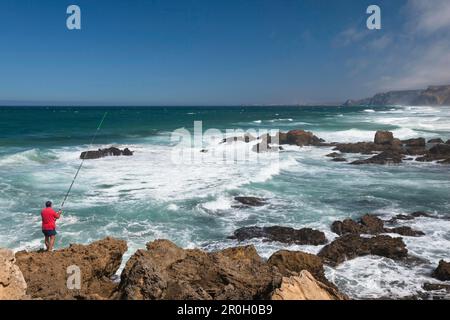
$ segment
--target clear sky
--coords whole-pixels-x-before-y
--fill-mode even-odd
[[[421,88],[431,84],[450,84],[450,0],[444,0],[245,0],[44,0],[1,0],[0,5],[0,104],[193,105],[291,104],[338,102],[351,98],[360,98],[389,89]],[[366,8],[373,3],[382,8],[382,30],[367,30],[366,25]],[[71,3],[81,7],[82,30],[69,31],[66,27],[66,9]]]

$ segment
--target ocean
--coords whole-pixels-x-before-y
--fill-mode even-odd
[[[226,239],[239,227],[279,225],[297,228],[310,227],[324,231],[330,241],[337,236],[330,231],[331,222],[349,217],[357,218],[366,213],[376,214],[386,219],[398,214],[423,210],[446,218],[450,218],[450,166],[433,163],[408,162],[391,166],[371,165],[356,166],[331,161],[325,155],[333,151],[328,147],[303,147],[289,146],[279,153],[276,164],[272,153],[261,154],[258,164],[244,161],[227,162],[219,160],[187,164],[176,164],[170,159],[174,143],[171,139],[172,131],[181,128],[193,130],[194,121],[203,121],[203,129],[281,130],[304,129],[329,142],[372,141],[376,130],[390,130],[399,139],[419,137],[450,139],[450,107],[408,107],[392,106],[371,108],[365,107],[251,107],[0,107],[0,246],[18,250],[35,250],[43,247],[43,238],[40,228],[40,211],[46,200],[52,200],[58,208],[80,163],[80,152],[88,150],[90,141],[104,113],[108,114],[92,149],[114,146],[130,148],[135,154],[130,157],[111,157],[86,161],[66,205],[64,214],[58,225],[57,248],[73,243],[87,243],[110,236],[127,240],[129,247],[125,260],[149,241],[162,238],[171,240],[181,247],[215,250],[238,245],[237,241]],[[425,232],[425,236],[417,238],[403,237],[410,254],[426,260],[424,264],[413,265],[384,258],[371,256],[350,260],[335,268],[326,267],[326,275],[345,293],[354,298],[406,297],[421,291],[422,283],[434,281],[429,275],[440,259],[449,258],[450,246],[450,219],[434,219],[422,217],[402,224]],[[254,244],[261,256],[266,258],[279,249],[301,250],[317,254],[321,246],[289,246],[254,239],[240,244]],[[268,206],[253,208],[235,207],[234,196],[254,196],[268,199]],[[217,143],[203,146],[209,151],[223,147]],[[348,155],[350,160],[361,155]]]

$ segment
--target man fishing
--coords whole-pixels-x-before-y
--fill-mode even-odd
[[[41,211],[42,223],[42,232],[44,233],[46,250],[50,252],[54,250],[53,249],[57,232],[56,231],[56,220],[60,218],[62,211],[57,211],[53,210],[51,201],[47,201],[45,205],[46,207]]]

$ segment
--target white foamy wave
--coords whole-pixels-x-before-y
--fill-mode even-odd
[[[316,135],[324,139],[328,142],[352,142],[373,141],[376,132],[371,130],[349,129],[350,130],[336,131],[317,131]],[[398,129],[392,130],[394,137],[401,139],[405,139],[417,137],[419,134],[415,131],[411,129],[405,128]]]
[[[200,207],[207,210],[208,211],[216,212],[217,211],[224,211],[230,209],[232,204],[232,200],[229,198],[222,196],[221,196],[215,200],[204,203],[200,205]]]
[[[375,110],[371,109],[365,109],[364,112],[371,113],[375,113]]]
[[[171,203],[173,204],[169,204],[167,207],[168,210],[171,211],[177,211],[179,208],[179,206],[175,204]]]
[[[267,121],[273,123],[278,122],[291,122],[294,120],[291,118],[280,118],[276,119],[269,120]]]
[[[0,158],[0,164],[5,165],[13,165],[34,164],[46,164],[57,159],[57,157],[52,151],[44,152],[38,149],[32,149],[10,155],[7,155]]]
[[[422,286],[425,282],[430,282],[430,278],[424,275],[422,269],[397,262],[393,260],[386,258],[374,256],[366,256],[347,261],[334,268],[326,267],[326,277],[338,286],[340,290],[353,298],[360,299],[391,298],[404,298],[423,291]]]

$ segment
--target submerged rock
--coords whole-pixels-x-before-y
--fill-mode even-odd
[[[342,154],[337,152],[332,152],[334,153],[327,154],[326,157],[337,158],[343,157],[342,156]]]
[[[372,157],[368,159],[362,160],[357,160],[350,163],[353,165],[374,164],[384,165],[389,164],[397,164],[402,163],[403,155],[397,152],[393,151],[383,151],[383,152]]]
[[[238,241],[242,241],[255,238],[262,238],[266,241],[282,242],[283,243],[303,245],[319,245],[326,244],[327,240],[324,233],[320,231],[308,228],[299,229],[295,229],[287,227],[278,226],[266,227],[247,227],[241,228],[235,231],[231,239],[237,239]]]
[[[123,255],[127,249],[127,245],[125,241],[112,238],[107,238],[88,245],[72,245],[68,248],[59,250],[52,252],[31,252],[21,251],[16,254],[17,264],[22,272],[28,285],[27,293],[33,298],[52,299],[108,299],[117,285],[111,279],[120,267]],[[68,267],[75,266],[81,269],[81,289],[70,290],[67,286]]]
[[[248,133],[245,133],[245,134],[241,136],[237,136],[225,138],[222,141],[222,143],[228,143],[239,142],[237,141],[248,143],[256,140],[256,138],[252,135]]]
[[[336,266],[343,262],[357,257],[369,255],[377,255],[397,260],[402,259],[407,257],[408,251],[405,244],[401,238],[395,238],[385,235],[380,235],[370,238],[364,238],[359,235],[353,234],[348,234],[340,237],[331,243],[322,248],[318,255],[319,257],[323,258],[325,263]]]
[[[426,283],[423,285],[423,289],[427,291],[439,291],[444,290],[448,292],[450,292],[450,285],[446,284],[427,283]]]
[[[315,279],[313,275],[304,269],[298,276],[284,277],[282,280],[280,288],[276,289],[272,295],[271,299],[274,300],[347,300],[348,298],[344,295],[340,293],[334,288],[330,287],[323,283]]]
[[[330,161],[339,162],[346,162],[347,160],[346,158],[336,157],[334,158]]]
[[[236,201],[246,206],[252,206],[256,207],[263,206],[267,204],[267,200],[263,198],[254,197],[244,196],[239,196],[234,198]]]
[[[6,249],[0,249],[0,300],[16,300],[27,299],[28,297],[26,294],[27,285],[23,276],[22,272],[16,264],[15,256],[13,251]]]
[[[386,228],[386,232],[389,233],[395,233],[403,236],[416,237],[424,236],[425,234],[424,232],[417,230],[415,230],[410,227],[404,226],[401,227],[391,228],[392,229]]]
[[[267,142],[262,142],[257,144],[252,147],[252,151],[257,153],[274,152],[283,150],[282,147],[278,146],[272,146],[266,143]]]
[[[418,211],[410,214],[398,214],[388,221],[390,223],[395,223],[399,220],[408,221],[413,220],[416,218],[423,217],[432,218],[436,218],[436,217],[428,213],[422,211]]]
[[[369,154],[373,154],[374,152],[378,152],[383,151],[390,147],[391,146],[380,145],[370,142],[358,142],[356,143],[338,143],[333,150],[339,151],[342,153],[354,153]]]
[[[432,276],[437,279],[443,281],[449,281],[450,279],[450,263],[443,260],[442,259],[439,263],[439,264],[435,271],[433,272]]]
[[[132,156],[133,152],[126,148],[123,150],[120,149],[115,147],[112,147],[104,149],[99,149],[96,151],[86,151],[81,153],[80,158],[81,159],[89,159],[87,160],[97,159],[109,156]]]

